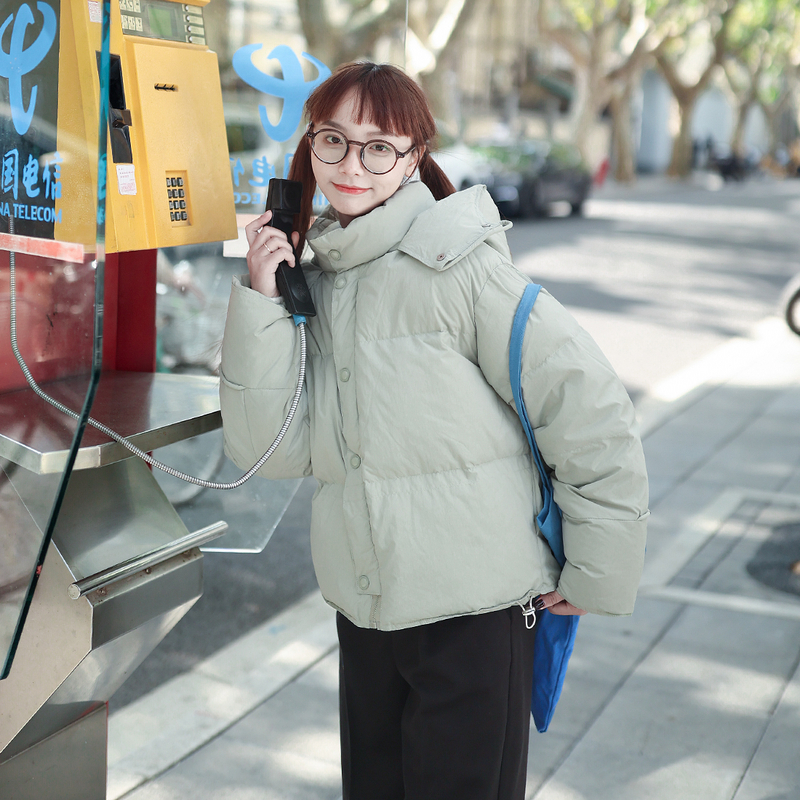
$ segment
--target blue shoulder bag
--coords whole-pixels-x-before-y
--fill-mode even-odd
[[[531,709],[538,732],[545,732],[551,720],[562,689],[569,659],[573,649],[579,617],[555,615],[544,609],[539,615],[535,644]],[[558,563],[563,567],[565,561],[561,525],[561,511],[554,499],[551,479],[538,449],[522,397],[521,380],[521,356],[526,324],[541,287],[536,284],[529,284],[524,292],[513,322],[510,345],[509,370],[514,401],[531,449],[541,481],[543,507],[536,519],[539,530],[547,541]]]

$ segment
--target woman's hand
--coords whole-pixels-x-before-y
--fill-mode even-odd
[[[552,591],[541,595],[534,601],[534,607],[538,612],[546,608],[552,613],[558,615],[585,615],[587,612],[576,607],[567,601],[556,591]]]
[[[251,288],[269,297],[279,297],[275,277],[275,273],[281,262],[285,261],[293,268],[296,262],[293,247],[299,243],[299,233],[292,232],[292,245],[283,231],[271,227],[267,224],[272,218],[272,211],[267,211],[246,226],[245,231],[249,245],[249,249],[246,257],[251,283]]]

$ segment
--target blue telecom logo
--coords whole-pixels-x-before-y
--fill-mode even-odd
[[[21,5],[15,14],[11,14],[0,24],[0,77],[8,79],[10,111],[15,129],[20,136],[26,135],[33,118],[38,90],[38,85],[32,86],[27,107],[23,95],[22,78],[35,69],[46,57],[56,39],[57,23],[56,14],[50,6],[40,0],[36,5],[44,21],[40,32],[33,43],[26,48],[24,44],[26,29],[35,23],[33,12],[27,4]],[[7,30],[12,23],[9,51],[1,45]]]
[[[7,81],[7,88],[0,83],[0,99],[8,101],[0,122],[4,147],[0,155],[0,217],[14,217],[20,224],[15,232],[22,235],[52,236],[52,230],[41,225],[61,221],[62,210],[55,211],[55,203],[61,196],[61,154],[45,146],[51,144],[47,137],[29,136],[29,132],[42,124],[45,130],[55,129],[56,99],[53,83],[57,80],[57,39],[58,21],[56,11],[48,4],[39,0],[36,5],[23,3],[6,16],[7,3],[0,18],[0,78]],[[51,63],[55,53],[56,64]]]
[[[283,78],[274,77],[263,72],[252,63],[252,56],[264,45],[257,43],[240,48],[234,55],[232,61],[233,68],[242,80],[258,91],[283,100],[281,115],[277,124],[270,123],[265,105],[258,106],[261,125],[271,139],[277,142],[284,142],[290,139],[301,123],[303,107],[312,90],[331,75],[331,70],[322,62],[307,53],[302,53],[303,57],[315,66],[318,74],[313,80],[305,81],[301,60],[289,46],[281,45],[275,47],[268,53],[268,58],[277,60],[281,67]],[[234,187],[234,203],[246,205],[260,205],[263,201],[269,179],[276,176],[276,165],[269,162],[266,156],[260,156],[251,161],[248,172],[240,158],[231,157],[232,176]],[[287,176],[292,153],[284,157],[283,176]]]
[[[319,75],[313,80],[305,81],[301,63],[292,49],[285,45],[279,45],[269,53],[268,58],[277,59],[281,66],[283,75],[282,79],[265,74],[252,63],[252,55],[264,46],[260,42],[240,48],[233,56],[232,63],[234,69],[241,79],[260,92],[274,96],[284,101],[280,120],[277,125],[272,125],[268,118],[266,108],[259,104],[259,109],[262,125],[271,138],[279,142],[288,141],[301,122],[303,105],[311,91],[331,74],[330,69],[322,62],[307,53],[301,54],[316,66]]]

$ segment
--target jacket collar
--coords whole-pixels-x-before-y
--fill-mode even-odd
[[[315,261],[323,271],[340,272],[376,259],[393,250],[400,250],[438,272],[447,269],[470,252],[480,243],[489,239],[493,247],[510,260],[510,253],[504,236],[497,236],[511,226],[510,222],[500,220],[499,213],[484,186],[475,186],[436,202],[425,184],[416,180],[402,187],[382,205],[362,217],[356,218],[343,230],[330,207],[318,218],[309,230],[307,242],[315,255]]]
[[[363,216],[352,220],[344,230],[336,218],[336,212],[329,206],[312,226],[307,236],[307,243],[316,256],[315,260],[321,269],[328,272],[340,272],[376,259],[395,249],[408,231],[415,218],[427,209],[435,206],[435,201],[427,187],[418,180],[403,186],[382,205]]]

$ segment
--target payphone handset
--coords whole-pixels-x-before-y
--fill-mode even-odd
[[[271,226],[285,233],[290,242],[295,215],[299,213],[302,196],[302,183],[296,181],[274,178],[269,181],[266,210],[272,212]],[[275,276],[278,289],[284,300],[288,311],[293,315],[314,316],[316,313],[302,269],[299,264],[292,269],[285,260],[279,265]]]

